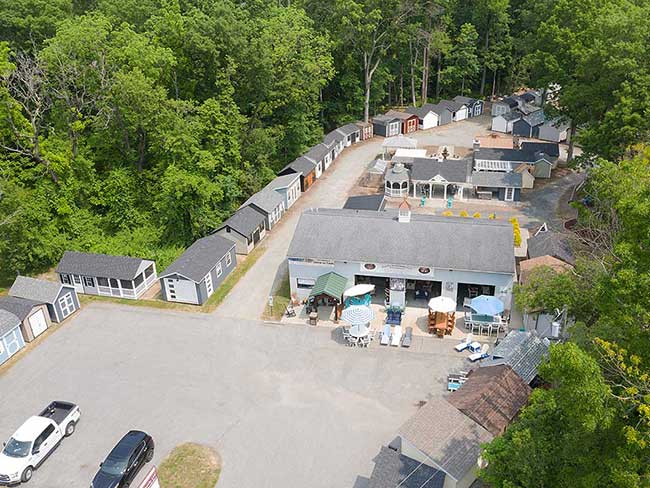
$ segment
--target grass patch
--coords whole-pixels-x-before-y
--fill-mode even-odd
[[[221,464],[218,454],[212,449],[206,446],[193,443],[187,443],[176,447],[162,462],[158,468],[158,475],[161,488],[213,488],[217,482],[220,474]]]
[[[285,312],[286,307],[290,301],[290,288],[289,277],[287,273],[283,279],[280,285],[273,296],[273,307],[271,308],[267,302],[262,318],[265,320],[280,320]]]
[[[242,263],[238,264],[236,268],[229,274],[219,287],[214,292],[203,306],[201,311],[206,312],[212,312],[219,306],[238,282],[259,259],[264,253],[266,247],[262,246],[254,249],[246,258]]]

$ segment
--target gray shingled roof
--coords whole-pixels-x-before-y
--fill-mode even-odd
[[[541,107],[527,103],[523,102],[519,107],[518,110],[525,115],[531,115],[538,112],[542,112],[542,111]]]
[[[350,123],[345,125],[344,125],[336,129],[339,133],[346,137],[354,133],[359,132],[360,132],[361,128],[356,124],[354,123]]]
[[[58,273],[75,274],[87,276],[103,277],[127,280],[133,280],[136,276],[139,269],[144,259],[125,256],[118,256],[70,251],[66,251],[58,265],[55,271]]]
[[[268,214],[273,213],[277,208],[283,204],[284,200],[281,194],[270,188],[266,187],[265,188],[251,196],[240,208],[252,204]]]
[[[517,149],[493,148],[479,148],[474,151],[474,160],[508,161],[526,163],[534,163],[542,159],[544,155],[540,153]]]
[[[384,206],[385,196],[382,194],[377,194],[375,195],[367,195],[353,196],[349,197],[343,207],[345,209],[378,211],[383,210]]]
[[[336,143],[343,141],[345,139],[345,135],[339,132],[336,128],[327,134],[324,138],[323,143],[330,148]]]
[[[197,283],[201,282],[207,274],[235,245],[233,241],[215,234],[197,240],[180,256],[159,275],[160,278],[174,274],[179,274]]]
[[[515,111],[510,111],[512,112],[507,112],[499,115],[496,117],[501,117],[508,121],[508,122],[517,120],[521,119],[523,115],[519,112]]]
[[[516,107],[518,106],[518,102],[516,98],[512,97],[505,97],[504,99],[499,102],[499,103],[503,103],[507,105],[512,108]]]
[[[283,168],[283,170],[288,168],[292,170],[301,175],[305,176],[314,171],[316,164],[310,160],[303,156],[301,156]]]
[[[529,126],[534,127],[543,124],[545,120],[545,115],[543,110],[537,110],[522,117],[522,120],[528,124]]]
[[[434,105],[430,103],[427,103],[420,107],[408,107],[404,110],[408,113],[416,115],[422,119],[430,112],[436,112],[434,109]]]
[[[378,115],[373,117],[372,121],[374,122],[372,123],[378,123],[382,125],[387,125],[391,122],[400,120],[399,118],[392,116],[380,115]]]
[[[568,129],[570,126],[570,124],[566,122],[561,122],[559,118],[553,118],[555,119],[548,120],[543,124],[544,126],[549,127],[549,126],[554,128],[559,131],[563,131]]]
[[[62,283],[43,280],[33,278],[24,276],[18,276],[9,290],[9,295],[15,297],[28,299],[43,303],[54,303],[58,296],[63,285]]]
[[[491,358],[482,361],[479,367],[485,367],[503,364],[508,365],[528,384],[537,376],[537,369],[544,357],[548,354],[549,344],[545,339],[541,339],[534,331],[518,331],[514,330],[509,332],[493,350]]]
[[[560,154],[559,143],[548,142],[526,141],[521,143],[521,149],[530,152],[535,153],[540,152],[554,158],[558,158]]]
[[[391,117],[397,118],[401,120],[407,120],[411,118],[415,114],[409,113],[411,112],[406,112],[394,110],[390,110],[384,115]]]
[[[575,265],[575,257],[573,251],[567,238],[559,233],[551,231],[540,232],[536,235],[530,236],[527,242],[528,252],[529,259],[548,255],[554,257],[572,265]]]
[[[446,104],[438,103],[439,104],[435,104],[431,105],[430,109],[440,115],[445,111],[451,113],[452,111]]]
[[[0,309],[0,338],[6,334],[20,325],[20,320],[17,316],[10,312],[2,309]]]
[[[383,263],[395,265],[424,266],[437,268],[511,274],[515,272],[514,243],[512,226],[507,222],[413,214],[409,223],[398,222],[396,211],[377,212],[355,211],[340,209],[313,209],[304,212],[300,218],[287,254],[289,258],[308,258],[369,263]],[[366,240],[360,236],[374,236]]]
[[[503,172],[480,171],[472,173],[471,178],[472,183],[476,186],[495,188],[505,188],[509,187],[514,188],[522,188],[522,174],[520,173],[511,172],[507,173]]]
[[[264,225],[265,217],[259,212],[250,206],[246,206],[239,209],[228,219],[220,226],[215,230],[217,231],[227,226],[233,229],[242,235],[247,237],[253,234],[254,231],[260,226]]]
[[[473,98],[462,96],[455,96],[453,100],[458,103],[461,103],[469,106],[475,104],[478,100]]]
[[[9,296],[0,297],[0,309],[5,310],[12,313],[22,321],[27,317],[34,307],[42,304],[42,302],[21,298]]]
[[[407,442],[415,447],[429,458],[446,473],[457,481],[462,479],[468,472],[476,467],[481,450],[481,445],[492,440],[493,436],[489,432],[457,409],[444,398],[434,398],[419,409],[417,413],[404,423],[399,431],[399,435]]]
[[[331,151],[331,147],[322,143],[319,143],[314,146],[306,153],[302,156],[316,163],[324,159],[327,154]]]
[[[442,100],[438,103],[444,107],[447,107],[450,111],[455,112],[462,108],[462,106],[467,105],[464,103],[462,103],[451,100]]]
[[[439,161],[429,158],[413,158],[411,162],[405,164],[410,170],[411,179],[414,181],[428,181],[438,175],[451,183],[468,183],[471,172],[472,164],[472,159],[451,160]]]
[[[375,465],[368,483],[367,488],[395,488],[398,486],[402,488],[443,488],[445,479],[445,473],[413,459],[387,447],[382,446],[379,454],[375,457],[374,461]]]
[[[299,179],[299,174],[295,173],[290,173],[282,176],[278,176],[267,185],[267,188],[274,190],[287,188],[291,186],[295,181]]]
[[[409,182],[409,173],[408,169],[403,166],[400,162],[391,168],[385,175],[385,181],[393,183],[400,183],[405,181]]]

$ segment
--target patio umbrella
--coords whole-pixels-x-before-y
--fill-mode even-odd
[[[375,285],[369,284],[360,284],[350,288],[345,291],[343,295],[344,297],[361,296],[370,293],[375,289]]]
[[[498,297],[483,295],[481,295],[473,299],[472,299],[469,306],[473,310],[478,314],[483,315],[495,315],[499,314],[503,312],[505,307],[502,301]]]
[[[429,309],[436,312],[447,313],[455,312],[456,308],[456,302],[452,299],[448,297],[440,296],[431,299],[428,304]]]
[[[342,320],[349,323],[353,325],[362,325],[370,323],[374,319],[374,314],[371,308],[366,306],[358,305],[353,305],[343,310],[341,317]]]

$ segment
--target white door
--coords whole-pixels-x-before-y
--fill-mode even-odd
[[[19,328],[16,328],[10,333],[5,336],[4,340],[9,357],[13,356],[17,352],[21,349],[21,343],[19,339],[19,334],[21,334]]]
[[[77,275],[71,275],[74,287],[78,293],[84,293],[84,288],[83,288],[81,276]]]
[[[47,329],[47,323],[44,314],[43,309],[39,310],[28,318],[34,337],[37,337]]]
[[[213,292],[213,285],[211,273],[208,273],[205,278],[207,294],[209,297]]]
[[[72,293],[68,293],[60,298],[59,298],[58,302],[62,312],[62,320],[74,312],[74,302],[72,297]]]
[[[514,188],[510,188],[510,187],[505,189],[505,200],[508,201],[513,201],[514,197]]]
[[[165,278],[165,282],[167,291],[167,300],[169,301],[198,304],[196,285],[193,281],[183,279]]]
[[[55,433],[55,429],[53,425],[48,425],[35,440],[32,449],[32,455],[29,464],[32,465],[38,465],[56,445],[58,437]]]

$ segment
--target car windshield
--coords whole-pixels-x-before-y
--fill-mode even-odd
[[[127,460],[123,459],[119,459],[108,457],[104,462],[101,467],[101,471],[111,475],[121,475],[125,472],[127,465]]]
[[[28,456],[29,452],[30,452],[31,442],[27,441],[19,441],[13,438],[12,438],[7,442],[2,453],[10,457],[20,458]]]

